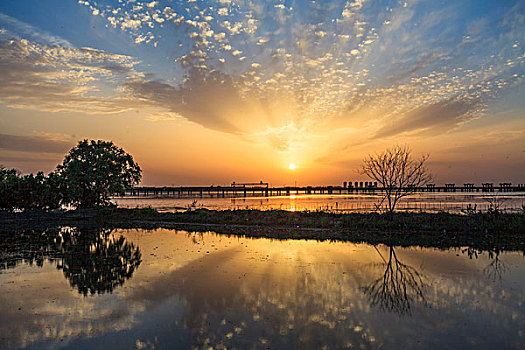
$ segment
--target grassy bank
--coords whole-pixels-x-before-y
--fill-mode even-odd
[[[111,228],[139,228],[146,229],[165,228],[195,231],[212,231],[225,234],[282,239],[298,239],[341,240],[357,242],[378,243],[408,246],[413,245],[439,247],[469,246],[484,250],[497,248],[525,251],[525,214],[491,213],[476,213],[469,215],[463,215],[444,213],[396,213],[392,219],[386,215],[371,213],[338,214],[322,212],[291,212],[276,210],[269,211],[249,210],[234,210],[216,211],[201,209],[176,213],[160,213],[153,209],[147,208],[140,209],[107,208],[98,210],[85,210],[54,212],[10,213],[0,213],[0,227],[12,230],[37,227],[94,225]]]

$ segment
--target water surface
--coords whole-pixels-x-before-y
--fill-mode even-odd
[[[220,210],[229,209],[254,209],[263,210],[278,209],[291,211],[318,210],[340,212],[367,212],[375,210],[377,205],[383,197],[378,194],[369,194],[295,195],[288,196],[252,197],[186,197],[179,198],[175,196],[157,197],[130,197],[114,198],[113,201],[120,207],[134,208],[139,207],[151,207],[161,211],[172,212],[190,207]],[[491,207],[511,212],[521,212],[525,206],[525,192],[500,192],[488,193],[478,192],[472,193],[464,192],[442,193],[417,193],[401,199],[397,206],[398,210],[432,212],[445,211],[456,213],[464,212],[469,209],[476,211],[486,211]]]
[[[185,348],[379,348],[396,349],[520,348],[525,340],[525,259],[522,252],[480,251],[466,248],[443,250],[416,247],[408,248],[332,242],[253,239],[207,233],[202,234],[183,231],[106,230],[62,228],[44,231],[2,232],[0,269],[0,344],[1,348]]]

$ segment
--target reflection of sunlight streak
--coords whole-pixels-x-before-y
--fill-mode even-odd
[[[355,194],[306,194],[293,191],[286,195],[283,190],[282,195],[277,195],[265,197],[220,197],[198,198],[198,204],[204,208],[221,210],[234,209],[249,206],[250,209],[268,210],[273,209],[286,209],[290,200],[294,198],[297,211],[336,208],[342,212],[368,212],[375,209],[375,205],[381,200],[381,195]],[[468,205],[475,206],[479,210],[485,211],[489,209],[482,194],[457,192],[453,194],[447,193],[421,194],[416,197],[409,197],[401,203],[403,208],[407,207],[409,212],[423,210],[429,212],[447,211],[451,213],[462,213]],[[144,197],[139,199],[128,197],[112,199],[119,206],[130,208],[150,206],[163,211],[175,212],[178,208],[187,208],[192,202],[194,198],[152,198]],[[506,211],[520,212],[525,197],[522,192],[508,197]],[[263,204],[259,203],[264,200]]]
[[[240,337],[250,329],[268,329],[274,325],[275,319],[285,326],[275,329],[275,336],[279,332],[281,340],[286,341],[299,336],[307,342],[314,340],[304,332],[314,331],[329,344],[352,342],[366,348],[372,343],[378,347],[389,342],[389,337],[394,337],[396,342],[409,329],[403,319],[383,313],[382,317],[394,322],[395,334],[386,336],[375,330],[374,320],[377,316],[370,308],[370,303],[359,286],[364,281],[374,280],[377,267],[383,269],[383,264],[377,265],[378,258],[370,246],[334,243],[315,243],[311,241],[283,241],[278,243],[263,239],[243,241],[251,248],[249,252],[244,250],[230,260],[216,259],[211,256],[186,267],[170,277],[170,281],[184,281],[183,296],[186,304],[181,323],[194,333],[198,344],[210,344],[226,342],[234,347],[236,337]],[[480,291],[486,299],[491,297],[484,292],[484,281],[472,285],[468,277],[465,281],[454,279],[444,280],[444,288],[431,293],[429,301],[441,315],[448,314],[450,307],[454,308],[458,298],[468,311],[477,312],[479,305],[464,296],[471,294],[470,287]],[[419,260],[418,254],[403,248],[399,248],[404,260]],[[216,276],[217,269],[226,273],[220,274],[227,284],[227,289],[212,276]],[[271,347],[281,348],[286,347],[276,338],[270,338]],[[199,293],[193,291],[203,288],[203,280],[205,290],[215,290],[214,296],[206,292]],[[449,290],[461,290],[466,294],[451,295]],[[253,259],[253,266],[247,266],[245,259]],[[437,255],[453,257],[455,253],[441,253]],[[228,325],[222,324],[226,312],[228,316]],[[393,255],[392,268],[399,262]],[[436,256],[434,252],[429,251],[427,257]],[[445,298],[445,304],[439,302],[438,297]],[[164,285],[166,281],[159,281],[158,286]],[[232,333],[232,329],[239,329],[238,333]],[[366,248],[354,251],[353,247]],[[214,241],[206,238],[208,245]],[[415,321],[421,320],[417,314]],[[313,343],[305,343],[306,348]],[[323,248],[321,254],[318,244]],[[493,303],[487,309],[494,307]]]
[[[511,347],[518,348],[519,306],[523,288],[505,289],[506,283],[487,286],[486,279],[476,277],[489,257],[480,255],[480,264],[466,256],[456,257],[457,250],[444,251],[425,248],[391,248],[349,243],[307,240],[289,240],[253,239],[208,233],[194,233],[159,229],[152,233],[140,230],[118,230],[114,234],[140,246],[144,260],[140,272],[134,275],[118,293],[83,297],[77,293],[71,293],[68,285],[58,271],[51,275],[43,268],[19,266],[12,268],[19,278],[13,283],[3,283],[8,276],[0,273],[0,295],[10,295],[0,306],[0,329],[4,330],[0,345],[4,339],[19,347],[39,347],[48,340],[55,348],[61,340],[83,342],[82,338],[99,337],[130,339],[153,339],[158,331],[156,325],[167,313],[178,321],[167,326],[171,334],[160,341],[176,341],[181,334],[191,334],[195,347],[242,346],[255,332],[264,333],[267,348],[289,348],[300,342],[303,348],[318,347],[321,342],[328,345],[349,344],[364,348],[394,347],[398,344],[412,345],[413,324],[432,321],[439,325],[424,327],[418,341],[425,341],[417,347],[431,347],[429,342],[438,341],[438,347],[451,338],[435,338],[435,327],[451,328],[482,314],[482,330],[495,335],[508,334]],[[359,286],[375,280],[390,262],[391,271],[406,273],[407,266],[420,266],[423,261],[429,262],[425,273],[431,281],[440,281],[427,290],[426,301],[433,311],[427,314],[414,312],[410,318],[402,318],[389,312],[379,314],[370,307],[370,302]],[[523,270],[521,253],[504,254],[510,269]],[[518,274],[508,271],[509,284],[518,285]],[[518,320],[508,321],[509,313],[517,310]],[[39,288],[19,288],[19,280]],[[503,292],[507,293],[504,298],[493,298]],[[386,323],[389,334],[379,327]],[[459,341],[464,339],[461,327]],[[15,318],[21,322],[8,321]]]
[[[296,200],[296,191],[291,191],[290,194],[289,199],[290,197],[290,207],[289,211],[294,212],[297,210],[296,203],[295,198]]]
[[[290,202],[290,210],[291,212],[295,212],[296,210],[296,204],[295,200],[293,200],[295,198],[290,198],[293,199]]]

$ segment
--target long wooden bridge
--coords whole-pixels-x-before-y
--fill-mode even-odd
[[[170,187],[136,187],[126,191],[125,196],[185,197],[250,197],[259,196],[263,197],[274,196],[307,195],[352,194],[369,194],[380,193],[385,190],[376,183],[368,182],[344,183],[343,186],[293,186],[271,187],[266,183],[252,183],[238,184],[234,183],[230,186],[210,186],[204,187],[200,186]],[[457,186],[454,184],[446,184],[442,186],[437,186],[434,184],[429,184],[423,187],[411,187],[401,188],[402,191],[407,192],[432,193],[433,192],[525,192],[525,184],[512,185],[511,183],[501,183],[497,186],[492,183],[484,183],[479,186],[472,183],[467,183],[462,186]]]

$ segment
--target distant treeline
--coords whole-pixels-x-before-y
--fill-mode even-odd
[[[59,208],[64,202],[64,192],[61,188],[59,176],[54,172],[46,176],[43,172],[39,172],[35,175],[31,174],[22,176],[16,169],[6,169],[2,167],[0,171],[0,210],[12,210],[16,209],[23,210],[46,210]]]
[[[23,211],[46,210],[58,209],[64,205],[69,205],[81,208],[89,208],[106,206],[110,204],[110,196],[115,195],[122,195],[126,189],[131,188],[141,180],[141,169],[131,156],[111,142],[89,140],[83,140],[66,155],[62,164],[58,165],[54,171],[46,175],[42,171],[36,174],[22,175],[15,169],[10,169],[0,166],[0,210],[9,211],[19,210]]]

